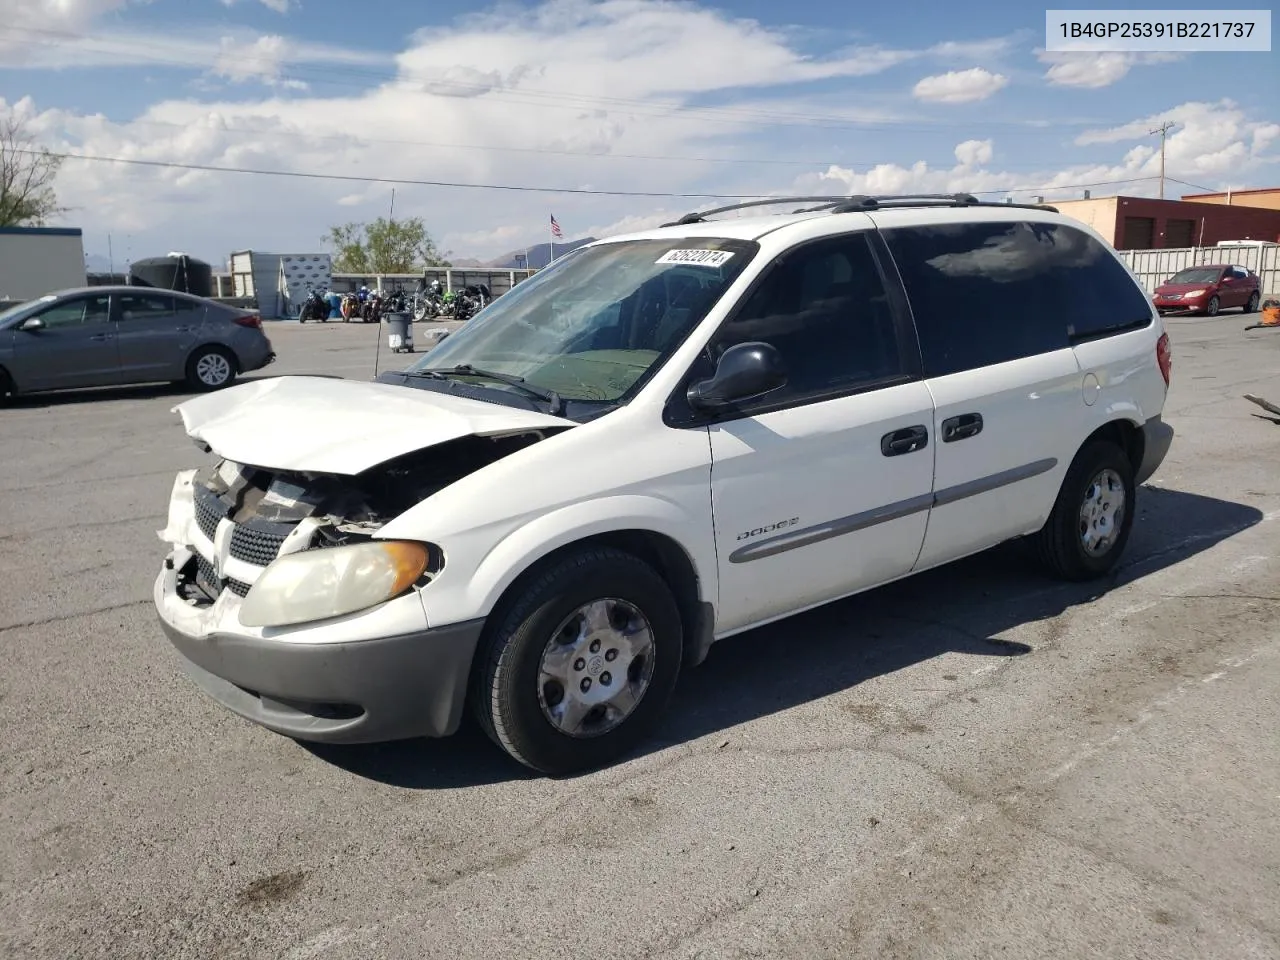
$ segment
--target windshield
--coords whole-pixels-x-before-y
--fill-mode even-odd
[[[406,371],[447,370],[463,366],[520,378],[532,388],[552,391],[566,401],[614,402],[621,399],[676,347],[704,317],[759,249],[754,242],[719,238],[671,239],[616,242],[578,248],[485,307],[469,322],[438,345]],[[509,389],[499,383],[485,382],[495,389]]]
[[[1174,284],[1209,283],[1216,282],[1221,275],[1221,268],[1190,268],[1180,271],[1165,282]]]

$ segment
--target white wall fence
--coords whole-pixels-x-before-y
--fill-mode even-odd
[[[1237,265],[1250,269],[1259,275],[1264,297],[1280,295],[1280,244],[1243,244],[1239,245],[1143,250],[1124,250],[1118,251],[1149,293],[1176,272],[1190,266],[1219,263]]]

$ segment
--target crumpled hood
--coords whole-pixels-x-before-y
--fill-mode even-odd
[[[280,470],[352,475],[399,456],[469,435],[494,436],[576,426],[576,422],[537,412],[434,392],[383,383],[302,376],[283,376],[252,381],[191,399],[173,408],[182,418],[188,435],[207,444],[217,455],[244,464]]]

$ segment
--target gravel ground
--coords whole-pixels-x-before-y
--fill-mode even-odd
[[[1280,428],[1240,394],[1280,398],[1280,332],[1240,332],[1249,320],[1233,314],[1213,320],[1170,320],[1176,367],[1166,418],[1180,431],[1169,461],[1139,496],[1140,515],[1123,569],[1105,586],[1064,586],[1039,575],[1016,544],[725,642],[685,677],[660,735],[643,754],[607,771],[561,781],[529,777],[469,726],[453,739],[345,749],[307,748],[233,717],[190,684],[155,623],[148,592],[164,550],[157,538],[174,472],[202,461],[169,409],[183,396],[169,389],[135,388],[26,400],[0,415],[0,957],[20,958],[502,958],[975,957],[1272,958],[1280,956],[1280,558]],[[270,331],[282,358],[270,371],[372,375],[378,330],[359,326],[275,324]],[[406,363],[382,346],[381,368]]]

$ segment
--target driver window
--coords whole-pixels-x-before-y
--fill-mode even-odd
[[[65,301],[55,305],[36,315],[43,323],[46,329],[62,329],[107,322],[109,315],[108,306],[109,298],[105,296],[92,296]]]
[[[780,352],[789,378],[786,386],[768,396],[769,407],[781,402],[796,402],[870,385],[906,374],[907,367],[901,355],[893,313],[876,264],[865,237],[854,235],[822,240],[800,248],[773,266],[739,312],[720,329],[711,349],[715,359],[734,344],[755,341],[768,342]]]

